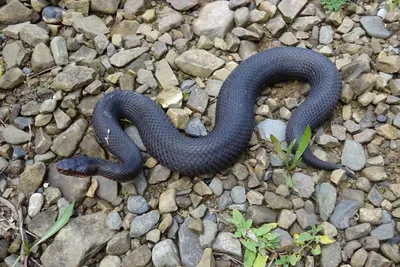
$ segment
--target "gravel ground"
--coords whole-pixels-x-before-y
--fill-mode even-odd
[[[387,12],[382,1],[354,1],[338,12],[327,12],[317,1],[297,0],[241,0],[219,1],[183,0],[152,1],[146,0],[59,0],[0,1],[0,58],[5,66],[0,82],[0,195],[0,267],[11,266],[19,255],[22,247],[18,216],[20,210],[22,226],[30,243],[43,235],[72,201],[76,202],[73,218],[60,232],[33,251],[28,265],[49,267],[68,266],[130,267],[135,266],[241,266],[244,250],[239,241],[232,236],[233,228],[227,221],[235,208],[257,225],[277,221],[282,246],[289,249],[294,245],[290,234],[300,233],[317,224],[323,224],[325,234],[335,239],[336,243],[322,247],[322,256],[307,258],[301,266],[354,266],[379,267],[400,266],[399,238],[400,224],[400,101],[399,10]],[[343,89],[340,102],[332,117],[315,134],[310,148],[322,159],[343,164],[356,173],[357,179],[350,179],[341,172],[318,171],[302,164],[292,172],[293,187],[286,183],[286,171],[269,138],[271,132],[283,142],[286,124],[295,108],[305,99],[309,86],[296,81],[277,84],[265,90],[256,102],[254,134],[248,148],[232,167],[218,174],[199,177],[184,177],[159,164],[146,150],[134,125],[124,122],[125,131],[140,148],[145,159],[143,172],[131,182],[119,184],[103,177],[78,178],[57,173],[55,162],[78,153],[113,160],[112,156],[98,144],[91,125],[91,116],[96,102],[113,90],[132,90],[142,93],[160,104],[183,135],[204,136],[213,129],[218,92],[225,78],[245,59],[262,50],[281,46],[295,46],[312,49],[330,58],[343,75]],[[12,203],[16,210],[4,203]]]

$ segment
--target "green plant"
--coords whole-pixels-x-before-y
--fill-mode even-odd
[[[284,151],[281,144],[277,138],[273,135],[270,135],[270,140],[274,143],[275,149],[278,154],[280,157],[284,162],[287,170],[292,170],[294,169],[301,163],[302,159],[301,157],[308,146],[311,139],[311,130],[310,126],[307,126],[301,138],[295,153],[296,154],[292,155],[292,150],[296,143],[296,139],[295,139],[290,143],[285,152]]]
[[[244,261],[244,267],[264,267],[268,259],[267,252],[275,249],[279,247],[279,234],[270,232],[277,227],[276,223],[265,224],[258,228],[251,228],[252,220],[245,221],[241,213],[237,210],[233,210],[232,219],[229,219],[229,222],[233,223],[236,227],[236,231],[233,237],[239,238],[240,241],[245,248]]]
[[[4,69],[4,65],[3,61],[0,61],[0,79],[2,77]]]
[[[12,267],[16,266],[16,265],[22,257],[25,257],[27,261],[27,259],[35,248],[39,245],[44,242],[49,238],[51,237],[67,224],[69,220],[73,213],[75,202],[72,202],[67,208],[63,214],[45,233],[40,239],[35,241],[31,246],[26,239],[23,242],[23,252],[17,259],[12,266]]]
[[[250,219],[246,221],[240,212],[234,209],[231,216],[233,217],[227,220],[236,226],[236,230],[234,237],[238,238],[241,243],[245,248],[244,260],[243,267],[265,267],[266,263],[270,259],[268,266],[269,267],[274,263],[278,266],[288,267],[296,265],[302,258],[306,254],[310,252],[314,256],[318,256],[321,252],[321,245],[334,243],[336,241],[325,235],[318,235],[324,228],[321,226],[314,226],[308,231],[294,235],[294,246],[291,251],[279,252],[276,250],[280,248],[280,237],[278,233],[271,232],[277,227],[276,223],[265,224],[258,228],[252,228],[252,220]]]
[[[397,7],[399,6],[399,0],[385,0],[385,8],[389,11],[394,11],[396,8]]]
[[[328,10],[329,11],[339,11],[344,5],[348,3],[348,0],[321,0],[320,2],[324,9]]]

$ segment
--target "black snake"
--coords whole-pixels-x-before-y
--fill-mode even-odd
[[[140,173],[143,163],[141,151],[122,129],[119,123],[121,118],[126,118],[135,124],[148,152],[163,165],[184,175],[197,175],[214,173],[224,170],[233,164],[248,145],[254,128],[254,107],[256,99],[265,87],[277,82],[296,79],[307,82],[311,85],[311,89],[305,101],[296,108],[287,124],[286,138],[289,144],[293,139],[300,140],[308,124],[314,130],[327,120],[337,105],[342,87],[340,74],[333,63],[323,55],[308,49],[286,47],[282,48],[272,48],[256,54],[242,62],[229,76],[224,82],[217,99],[216,118],[213,130],[203,137],[190,137],[183,134],[175,127],[162,109],[148,97],[132,91],[118,90],[107,94],[96,105],[93,113],[92,124],[99,142],[121,161],[114,163],[104,160],[81,155],[59,161],[57,167],[61,173],[81,176],[100,175],[119,182],[130,181]],[[314,168],[327,170],[344,169],[341,165],[323,161],[317,158],[308,147],[303,156],[303,161]]]

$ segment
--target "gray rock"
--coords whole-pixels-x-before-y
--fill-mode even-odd
[[[32,54],[31,61],[31,66],[33,71],[38,73],[51,67],[55,65],[54,59],[49,48],[43,43],[39,43],[35,48]]]
[[[44,198],[42,194],[38,193],[33,193],[35,194],[32,194],[29,200],[28,209],[28,215],[32,218],[36,216],[40,211],[44,203]]]
[[[229,232],[222,232],[220,233],[219,233],[212,247],[213,251],[224,253],[234,256],[241,257],[242,253],[241,244],[238,239],[234,238],[233,234]]]
[[[275,136],[280,142],[282,142],[286,140],[285,134],[286,130],[286,123],[279,120],[267,119],[257,124],[256,128],[259,133],[261,138],[267,141],[271,141],[270,136],[271,134]]]
[[[151,7],[151,1],[147,0],[129,0],[125,2],[124,9],[125,12],[130,15],[140,15],[144,13],[147,9]]]
[[[165,7],[160,11],[159,16],[158,27],[158,31],[162,34],[169,31],[170,30],[180,26],[183,22],[183,18],[181,14],[178,12],[168,7]]]
[[[331,244],[323,246],[321,250],[321,262],[323,267],[337,267],[342,261],[341,250],[340,243],[336,242]]]
[[[240,186],[235,186],[231,191],[231,197],[234,203],[238,204],[242,204],[246,202],[246,191],[244,187]]]
[[[108,228],[112,230],[118,230],[121,228],[122,224],[122,220],[120,216],[116,210],[112,210],[107,216],[106,223]]]
[[[292,236],[286,231],[279,228],[276,229],[271,232],[275,234],[279,234],[279,238],[280,238],[279,244],[280,248],[277,250],[283,251],[287,251],[291,250],[294,246],[294,241]]]
[[[336,206],[329,220],[337,229],[342,230],[348,228],[350,219],[357,213],[359,208],[360,208],[360,204],[356,201],[350,200],[341,200]]]
[[[189,217],[184,222],[180,227],[178,232],[179,238],[179,248],[181,260],[183,266],[189,266],[196,267],[200,261],[203,253],[203,250],[201,246],[199,236],[190,229],[189,226],[193,221],[193,219]]]
[[[68,53],[67,44],[64,38],[60,36],[57,36],[53,38],[50,43],[51,53],[53,54],[54,60],[57,65],[63,65],[68,64],[69,60],[68,59]]]
[[[119,267],[121,263],[121,259],[117,256],[105,256],[101,261],[99,267]]]
[[[277,223],[280,228],[287,229],[296,221],[297,217],[297,215],[291,211],[289,210],[282,210],[279,216]]]
[[[306,4],[308,0],[284,0],[279,3],[278,8],[279,10],[282,14],[284,18],[287,22],[292,22],[295,18],[301,11]]]
[[[104,35],[97,35],[94,39],[95,46],[98,53],[98,54],[102,55],[106,50],[109,45],[109,41],[107,37]],[[125,45],[128,40],[130,40],[131,39],[127,39],[126,41],[125,39]],[[134,47],[125,47],[128,49]]]
[[[192,49],[185,52],[177,58],[176,58],[175,62],[180,69],[184,72],[191,75],[200,77],[205,78],[209,77],[213,72],[221,67],[224,63],[224,61],[218,58],[212,54],[204,50],[198,49]]]
[[[94,39],[97,35],[104,34],[108,34],[109,30],[105,24],[102,19],[101,19],[95,15],[91,15],[87,17],[79,17],[75,19],[72,25],[76,31],[84,34],[86,38],[90,39]]]
[[[128,202],[127,207],[129,211],[135,214],[141,214],[146,213],[149,209],[148,203],[147,202],[145,198],[141,196],[131,196],[128,198]]]
[[[277,220],[277,216],[278,216],[277,212],[271,209],[264,206],[252,205],[246,211],[246,219],[252,219],[254,224],[252,225],[257,226],[261,225],[265,223],[269,223],[276,222]]]
[[[107,254],[112,255],[120,255],[126,253],[130,248],[130,244],[129,231],[121,231],[123,232],[119,232],[107,243],[106,250]]]
[[[364,150],[361,144],[355,141],[351,140],[346,140],[344,146],[343,153],[342,151],[341,161],[342,165],[349,167],[351,170],[356,171],[363,169],[366,164],[366,157],[364,151]]]
[[[152,72],[148,70],[144,69],[140,69],[137,74],[137,82],[140,84],[146,85],[147,87],[155,89],[158,85],[156,80],[154,77]]]
[[[370,251],[368,255],[367,261],[364,266],[367,267],[390,267],[392,264],[389,260],[374,251]]]
[[[258,46],[253,42],[245,40],[244,40],[240,42],[239,52],[238,50],[239,55],[242,60],[245,60],[258,52]]]
[[[295,212],[297,216],[297,221],[303,230],[304,229],[308,229],[320,223],[315,213],[308,213],[306,210],[302,208],[295,211]]]
[[[82,98],[80,103],[77,107],[78,112],[86,116],[92,116],[94,108],[98,101],[104,97],[104,94],[102,93],[99,94],[94,96],[89,96]]]
[[[210,248],[215,239],[218,229],[217,224],[212,221],[206,219],[204,220],[203,221],[203,232],[199,237],[200,243],[202,248]]]
[[[47,210],[40,213],[33,218],[32,219],[28,224],[28,230],[36,235],[40,237],[42,237],[45,233],[54,223],[57,218],[57,211],[49,210]]]
[[[319,43],[322,44],[326,45],[332,43],[333,41],[334,31],[333,31],[331,26],[327,25],[329,26],[323,26],[320,28],[319,37]]]
[[[94,79],[95,75],[95,71],[93,69],[82,66],[72,66],[67,68],[62,72],[56,75],[51,85],[51,87],[57,90],[61,90],[69,92],[82,88],[87,85],[91,83]]]
[[[156,66],[156,70],[155,75],[162,88],[167,88],[179,85],[179,83],[173,71],[165,58],[155,64]]]
[[[16,145],[25,143],[29,141],[31,137],[29,133],[26,132],[19,129],[12,125],[11,125],[1,130],[1,135],[5,141],[9,144]]]
[[[360,22],[362,26],[369,36],[378,38],[383,39],[387,39],[391,34],[385,27],[385,26],[381,18],[377,16],[365,16],[361,18]]]
[[[167,0],[167,2],[171,4],[174,9],[181,11],[185,11],[190,9],[198,5],[199,4],[199,0]]]
[[[390,239],[394,237],[394,228],[392,223],[387,223],[389,224],[383,224],[372,230],[370,235],[377,238],[379,240],[386,240]]]
[[[384,199],[384,197],[382,195],[374,185],[370,190],[367,197],[368,197],[368,200],[375,206],[380,207],[381,204]]]
[[[294,30],[301,31],[309,31],[315,26],[321,22],[321,20],[319,17],[315,16],[304,16],[306,17],[301,17],[297,18],[291,26]],[[325,40],[330,39],[330,36],[323,36],[323,37]],[[331,34],[329,30],[330,29],[325,29],[327,34]],[[331,26],[326,26],[329,27]]]
[[[42,11],[42,17],[45,22],[49,24],[61,24],[61,23],[66,12],[66,10],[62,8],[53,6],[46,6]]]
[[[115,14],[117,10],[120,3],[120,0],[92,0],[91,3],[90,7],[91,11],[96,13],[107,14],[111,15]]]
[[[234,19],[236,26],[241,27],[243,27],[247,25],[249,21],[250,17],[250,12],[248,8],[246,7],[240,7],[242,8],[238,8],[234,13]]]
[[[180,261],[178,249],[174,243],[171,239],[165,239],[154,246],[152,253],[152,261],[155,267],[172,267],[179,266],[181,265],[181,261]]]
[[[264,194],[264,198],[267,204],[273,209],[291,209],[293,204],[292,203],[292,202],[288,200],[283,197],[277,195],[271,192],[268,192],[268,191]]]
[[[347,228],[345,231],[346,238],[348,241],[362,238],[368,235],[371,231],[371,224],[367,223],[363,223],[352,227]]]
[[[50,149],[59,156],[64,157],[71,157],[78,146],[83,137],[88,125],[87,121],[83,119],[79,119],[72,124],[69,128],[62,133],[56,138],[54,139],[53,144]]]
[[[187,102],[187,107],[196,112],[204,113],[207,107],[209,97],[206,91],[199,88],[195,88],[191,93]]]
[[[363,267],[366,261],[367,261],[368,253],[364,248],[360,248],[362,249],[357,250],[351,258],[351,266],[358,267]]]
[[[195,117],[188,123],[185,129],[185,132],[190,135],[200,137],[198,136],[203,136],[207,135],[207,131],[205,126],[204,125],[198,117]]]
[[[329,217],[332,213],[335,207],[336,201],[336,197],[337,193],[335,187],[328,183],[323,183],[316,186],[316,195],[317,203],[318,205],[321,218],[325,221],[329,219]]]
[[[97,56],[97,53],[95,49],[89,48],[87,46],[83,45],[74,53],[69,57],[69,61],[74,62],[78,63],[76,64],[82,65],[89,66]]]
[[[207,4],[202,8],[199,14],[199,17],[193,21],[193,29],[194,33],[198,36],[206,35],[212,39],[216,38],[214,37],[224,38],[227,33],[234,27],[234,13],[229,7],[229,2],[225,1],[216,1]]]
[[[125,132],[134,142],[142,151],[146,151],[146,149],[140,137],[138,129],[134,126],[129,126],[124,130]]]
[[[15,67],[10,69],[6,72],[0,78],[0,89],[9,90],[13,89],[21,85],[25,80],[25,75],[19,68]]]
[[[314,191],[315,191],[314,186],[314,182],[311,176],[303,174],[304,173],[294,173],[292,177],[293,185],[294,183],[294,188],[298,193],[300,197],[305,198],[310,198]]]
[[[106,155],[104,150],[100,145],[97,140],[95,136],[91,134],[86,134],[83,138],[79,145],[80,150],[81,148],[82,153],[90,157],[94,157],[99,158],[106,159]],[[112,187],[110,188],[111,194],[113,191]],[[101,187],[100,189],[99,187],[100,191],[102,191]],[[111,184],[107,184],[108,185],[112,186]],[[102,179],[101,177],[100,180]]]
[[[110,63],[115,66],[118,67],[122,67],[130,63],[141,56],[143,54],[149,50],[149,48],[147,47],[137,47],[139,48],[135,48],[122,51],[115,54],[111,57],[110,58]]]
[[[25,48],[23,47],[23,43],[19,40],[16,41],[5,45],[2,53],[4,61],[6,64],[6,69],[10,69],[14,67],[20,67],[23,61],[26,57],[27,56],[27,52]]]
[[[391,245],[387,243],[383,243],[380,248],[384,256],[392,261],[397,264],[400,263],[400,256],[399,249],[398,245],[394,244],[395,245]]]
[[[0,25],[11,25],[29,21],[33,22],[38,20],[39,16],[34,10],[30,9],[22,3],[19,1],[7,1],[7,4],[3,5],[0,9]]]
[[[76,177],[64,175],[58,172],[55,162],[48,165],[47,171],[46,180],[51,186],[59,188],[64,198],[70,201],[75,201],[80,202],[86,197],[86,193],[88,188],[90,184],[90,178],[83,178],[77,179]]]
[[[50,38],[48,32],[42,28],[36,25],[31,24],[27,24],[20,32],[20,39],[31,46],[34,47],[40,43],[48,44]]]
[[[151,258],[151,251],[148,245],[147,246],[146,244],[141,246],[132,252],[130,253],[123,259],[121,267],[133,267],[146,266],[146,264],[150,262]]]
[[[134,238],[136,237],[140,237],[144,235],[152,229],[158,222],[160,218],[160,213],[156,210],[154,210],[139,216],[135,217],[131,224],[130,232],[130,236]]]
[[[35,134],[35,138],[34,142],[35,146],[35,153],[40,154],[42,154],[46,152],[50,148],[52,144],[52,140],[51,139],[43,129],[44,128],[39,128],[39,129]]]
[[[59,231],[54,240],[46,249],[40,258],[44,266],[54,267],[61,266],[67,266],[76,267],[81,266],[90,258],[97,254],[114,235],[115,233],[106,227],[105,221],[106,219],[106,214],[102,212],[99,212],[89,215],[80,216],[69,221],[67,225]]]

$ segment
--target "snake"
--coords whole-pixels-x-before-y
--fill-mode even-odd
[[[324,55],[310,49],[293,47],[278,47],[261,51],[242,61],[229,75],[223,83],[217,96],[214,126],[205,136],[194,137],[181,132],[171,121],[162,107],[149,97],[134,91],[124,90],[117,90],[107,93],[94,107],[92,118],[92,125],[99,143],[117,158],[117,162],[84,155],[78,155],[58,161],[56,165],[59,172],[63,174],[85,177],[99,175],[118,182],[127,182],[138,176],[143,169],[143,158],[141,150],[126,133],[121,125],[121,119],[128,119],[136,126],[143,143],[149,154],[163,166],[182,175],[193,176],[218,173],[231,167],[249,145],[255,125],[255,105],[258,97],[265,88],[276,83],[293,80],[309,83],[311,88],[304,101],[296,107],[286,125],[285,136],[287,143],[295,142],[292,152],[296,150],[307,126],[315,133],[316,129],[329,119],[337,106],[340,98],[342,87],[341,75],[331,60]],[[308,145],[302,156],[303,163],[316,169],[331,171],[343,168],[350,177],[353,173],[341,164],[323,161],[314,154]]]

